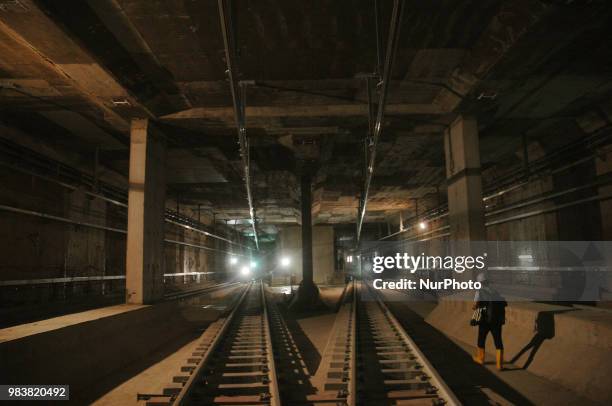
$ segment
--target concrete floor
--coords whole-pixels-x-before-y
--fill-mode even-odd
[[[436,304],[432,302],[416,301],[391,301],[389,306],[412,337],[462,402],[467,405],[593,405],[597,404],[571,391],[510,364],[507,370],[500,372],[495,369],[494,361],[490,355],[483,367],[472,362],[471,355],[476,347],[472,345],[448,338],[425,322],[424,318]],[[162,389],[169,383],[197,345],[199,339],[194,339],[181,347],[176,351],[129,378],[95,401],[93,405],[137,405],[136,393],[161,393]],[[316,392],[321,391],[323,379],[316,373],[322,371],[322,357],[336,314],[331,311],[312,314],[293,314],[285,311],[288,326],[295,340],[304,361],[305,375],[310,377],[311,383]],[[323,287],[321,291],[322,298],[332,309],[337,301],[342,291],[340,287]],[[274,288],[281,302],[284,287]]]
[[[330,362],[324,359],[324,355],[327,344],[328,346],[329,335],[333,328],[336,314],[332,313],[312,317],[304,318],[298,321],[302,327],[305,333],[311,340],[318,352],[319,363],[316,370],[312,374],[311,384],[317,391],[322,392],[324,384],[326,380],[326,368],[323,368],[325,362]],[[322,299],[330,308],[335,309],[339,298],[342,293],[343,287],[338,288],[320,289]]]
[[[475,344],[461,342],[446,336],[424,321],[427,314],[435,307],[435,303],[431,302],[398,300],[399,292],[388,292],[387,294],[392,301],[387,302],[388,306],[427,357],[461,401],[468,405],[594,405],[598,404],[578,394],[514,365],[506,364],[507,370],[497,371],[493,357],[488,354],[484,366],[477,365],[470,359],[476,348]],[[511,356],[506,355],[506,360]]]
[[[136,399],[137,393],[159,394],[172,380],[173,376],[177,375],[181,367],[197,346],[199,338],[191,341],[169,356],[154,364],[144,370],[116,387],[94,402],[93,405],[103,406],[128,405],[135,405],[139,404]]]
[[[162,392],[163,388],[168,385],[197,346],[199,337],[186,343],[175,352],[151,365],[127,379],[94,402],[93,406],[138,405],[136,398],[137,393],[157,394]],[[328,336],[335,319],[335,314],[331,309],[328,313],[313,315],[297,315],[291,320],[296,323],[290,323],[292,332],[299,346],[305,361],[308,375],[314,375],[320,363],[320,355],[324,352]],[[333,309],[342,291],[343,287],[320,287],[321,295],[324,302]],[[207,298],[210,303],[206,303],[206,298],[190,299],[197,302],[198,307],[212,305],[221,307],[233,298],[229,296],[220,302]],[[275,293],[280,294],[288,289],[288,287],[277,287],[272,289]],[[204,317],[201,311],[197,310],[199,317]],[[282,296],[278,299],[282,302]]]
[[[172,382],[173,376],[177,375],[187,358],[191,357],[192,353],[200,341],[200,336],[196,335],[170,354],[162,357],[157,354],[153,354],[141,363],[147,367],[137,372],[121,371],[125,378],[121,383],[93,402],[92,405],[142,405],[142,402],[137,402],[136,397],[138,393],[149,394],[158,394]],[[186,316],[197,320],[201,325],[202,334],[209,324],[220,316],[223,309],[230,304],[241,290],[228,290],[218,293],[200,295],[182,300],[183,311]],[[116,377],[109,377],[109,379],[116,379]]]

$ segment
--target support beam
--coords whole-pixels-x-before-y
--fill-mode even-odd
[[[131,142],[129,174],[128,219],[126,274],[126,303],[137,304],[151,303],[163,297],[163,255],[165,196],[166,189],[165,180],[165,166],[166,154],[165,143],[161,136],[153,134],[151,126],[148,119],[134,119],[131,125],[130,144]]]
[[[484,217],[484,209],[482,197],[482,188],[478,131],[477,123],[475,119],[459,116],[451,125],[445,134],[446,176],[447,174],[449,218],[451,236],[452,240],[462,240],[481,241],[486,240]]]
[[[95,120],[91,114],[86,117],[93,122],[103,121],[116,131],[125,132],[129,129],[129,123],[120,115],[124,110],[112,105],[112,100],[126,100],[132,105],[131,111],[146,116],[151,116],[149,112],[136,101],[132,96],[106,68],[98,63],[96,59],[76,40],[72,38],[42,9],[38,3],[31,0],[22,0],[22,4],[29,11],[19,14],[19,18],[15,18],[15,13],[0,13],[0,36],[15,52],[11,55],[18,55],[16,59],[12,57],[4,62],[3,70],[13,77],[28,78],[23,68],[29,62],[40,68],[51,80],[47,79],[51,92],[59,92],[66,97],[80,96],[87,101],[90,107],[99,112],[101,119]],[[27,94],[31,91],[27,88],[21,87]],[[8,52],[5,58],[10,58]],[[31,79],[38,79],[35,75]]]
[[[302,283],[312,285],[313,283],[313,269],[312,246],[312,220],[311,215],[312,205],[311,182],[311,176],[308,172],[301,175],[301,215],[302,225],[301,229],[302,233]]]
[[[482,32],[479,38],[470,51],[466,55],[460,66],[456,67],[449,79],[449,88],[443,88],[433,102],[440,110],[450,112],[457,109],[465,97],[475,90],[504,57],[512,51],[523,37],[531,31],[550,10],[550,5],[538,0],[509,0],[502,3],[494,16],[490,19],[490,23]],[[567,35],[571,35],[571,30],[567,30]]]
[[[326,306],[321,299],[319,290],[317,286],[314,282],[313,259],[312,234],[312,199],[311,186],[313,169],[307,167],[302,169],[301,180],[301,205],[302,223],[301,227],[302,267],[302,280],[294,298],[290,306],[293,311],[311,311],[319,309],[325,309]]]
[[[245,114],[250,118],[267,118],[290,117],[302,118],[333,117],[362,117],[368,114],[368,104],[336,104],[318,105],[308,104],[297,106],[293,105],[271,106],[245,106]],[[218,120],[227,123],[231,123],[234,115],[232,107],[197,107],[159,117],[161,120],[171,122],[177,120],[194,120],[205,119]],[[420,104],[396,103],[385,106],[385,112],[394,115],[439,115],[449,112],[439,108],[434,104]]]

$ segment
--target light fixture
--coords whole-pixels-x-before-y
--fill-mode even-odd
[[[280,265],[283,267],[288,267],[290,264],[290,258],[286,256],[283,256],[280,261]]]
[[[419,228],[419,229],[423,230],[427,229],[427,223],[426,223],[423,221],[422,221],[418,224]]]
[[[123,106],[124,107],[130,107],[131,105],[130,101],[128,99],[124,98],[114,98],[116,99],[112,99],[111,102],[115,107]]]
[[[251,261],[250,264],[251,269],[253,269],[257,267],[257,263],[255,261]]]
[[[244,276],[248,276],[251,272],[251,271],[248,266],[243,266],[240,271],[241,275]]]
[[[229,258],[229,263],[232,265],[236,265],[238,262],[238,258],[233,256]]]

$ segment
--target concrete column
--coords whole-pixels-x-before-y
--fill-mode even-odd
[[[486,240],[486,235],[484,221],[484,208],[482,198],[482,188],[478,131],[476,119],[460,116],[454,121],[446,132],[444,139],[445,143],[446,171],[448,194],[449,218],[451,240],[461,240],[482,241]]]
[[[163,296],[164,250],[163,251],[165,196],[166,189],[165,180],[165,166],[166,154],[165,143],[161,137],[153,134],[151,126],[147,119],[134,119],[131,125],[130,148],[128,215],[127,255],[126,264],[126,297],[127,303],[137,304],[150,303],[155,301]]]
[[[312,247],[312,224],[311,213],[312,207],[311,184],[311,175],[306,173],[301,175],[301,199],[302,239],[302,284],[313,284],[313,270]]]
[[[318,225],[313,227],[312,226],[313,244],[312,248],[313,256],[313,280],[315,284],[328,284],[334,282],[335,272],[334,249],[334,230],[332,226]]]

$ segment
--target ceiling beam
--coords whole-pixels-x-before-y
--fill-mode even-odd
[[[27,10],[20,14],[18,18],[14,18],[13,13],[0,13],[0,32],[9,37],[23,48],[22,63],[33,62],[44,66],[65,81],[89,102],[96,109],[102,112],[103,119],[109,126],[118,131],[125,133],[129,130],[129,123],[126,117],[137,115],[148,117],[152,117],[151,113],[139,104],[137,100],[102,66],[82,47],[78,41],[72,38],[65,32],[34,2],[30,0],[22,0],[21,2]],[[123,103],[118,106],[116,102]]]
[[[335,105],[284,106],[247,106],[245,110],[248,117],[253,118],[296,117],[340,117],[363,116],[368,114],[368,104],[337,104]],[[232,107],[197,107],[195,108],[159,117],[160,119],[169,121],[178,120],[201,119],[219,120],[226,121],[234,120],[234,113]],[[395,115],[439,115],[447,113],[441,109],[436,105],[428,104],[390,104],[385,107],[386,114]]]
[[[503,2],[489,24],[483,31],[475,46],[465,57],[460,66],[455,69],[449,79],[450,87],[442,89],[434,101],[442,109],[448,111],[454,111],[468,94],[477,88],[478,84],[485,79],[489,73],[542,18],[550,7],[540,0],[515,0]]]

